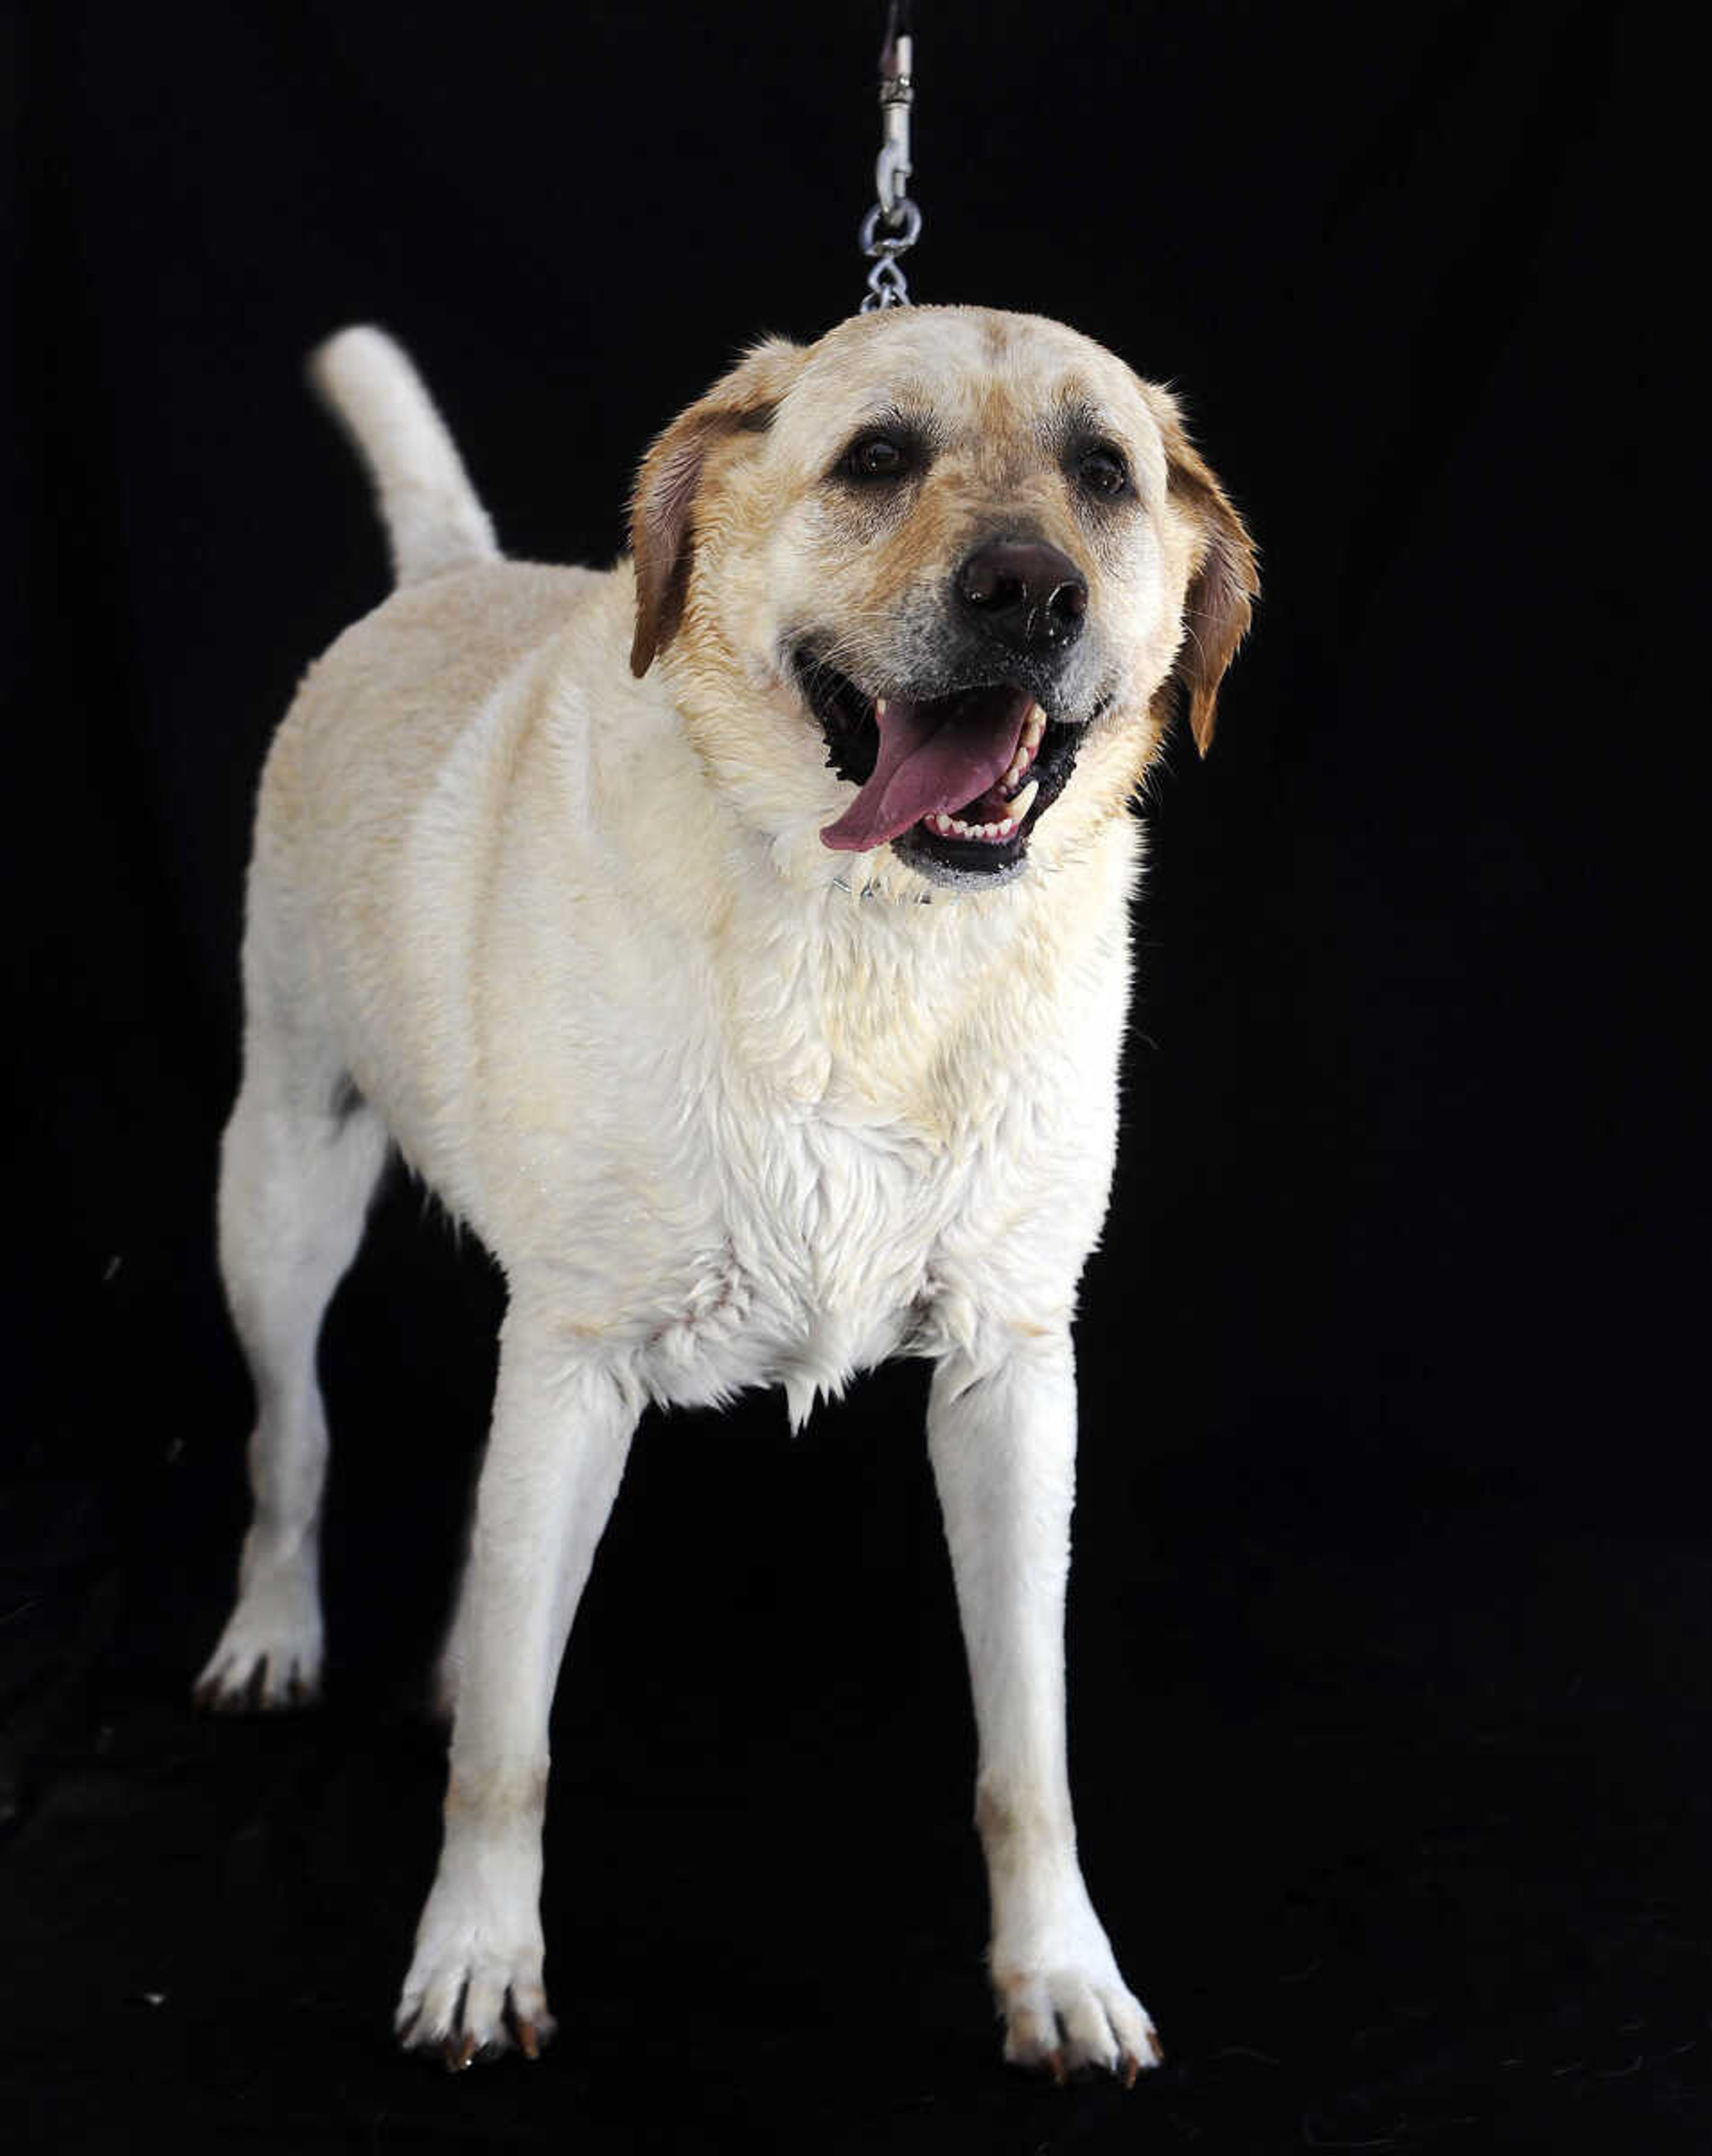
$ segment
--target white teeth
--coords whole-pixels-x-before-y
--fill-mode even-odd
[[[1032,808],[1039,789],[1039,781],[1033,780],[1007,804],[1007,819],[1013,824],[1019,824]]]
[[[1043,737],[1046,721],[1041,708],[1037,705],[1032,705],[1016,752],[1000,782],[1001,788],[1008,790],[1018,785],[1034,759]]]
[[[942,836],[992,841],[1003,839],[1010,835],[1015,827],[1015,818],[1008,817],[999,822],[975,824],[943,812],[935,812],[924,820]]]

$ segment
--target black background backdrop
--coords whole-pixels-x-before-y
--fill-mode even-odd
[[[353,461],[302,391],[301,355],[341,321],[378,319],[419,359],[512,553],[607,561],[643,443],[763,328],[812,338],[860,295],[879,10],[751,0],[742,9],[41,7],[8,24],[16,378],[6,492],[20,510],[8,842],[10,1422],[3,1522],[0,2067],[10,2121],[59,2146],[120,2146],[152,2119],[191,2145],[873,2149],[1703,2147],[1707,2132],[1705,1476],[1674,1377],[1690,1292],[1661,1232],[1687,1221],[1648,989],[1664,968],[1636,771],[1649,725],[1622,593],[1646,335],[1622,280],[1623,43],[1599,8],[1030,9],[931,0],[919,28],[917,294],[1059,316],[1174,384],[1263,546],[1265,600],[1204,767],[1179,740],[1156,802],[1119,1188],[1079,1328],[1084,1446],[1071,1624],[1074,1774],[1090,1884],[1171,2058],[1140,2091],[1039,2091],[1003,2073],[986,2003],[961,1654],[920,1437],[923,1373],[884,1372],[790,1440],[778,1398],[645,1424],[566,1663],[549,1840],[548,1978],[564,2033],[548,2060],[448,2082],[390,2051],[386,2023],[435,1850],[438,1741],[417,1713],[486,1409],[499,1284],[399,1178],[329,1320],[331,1699],[298,1723],[200,1723],[186,1697],[230,1594],[249,1402],[212,1270],[213,1148],[236,1081],[236,944],[250,800],[264,746],[305,660],[385,590],[382,548]]]

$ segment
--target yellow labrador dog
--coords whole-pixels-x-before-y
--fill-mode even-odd
[[[247,897],[244,1077],[223,1146],[221,1265],[259,1400],[238,1598],[198,1688],[214,1707],[285,1707],[315,1694],[323,1656],[316,1545],[327,1442],[315,1358],[321,1313],[355,1251],[388,1142],[496,1254],[510,1284],[498,1387],[464,1583],[441,1672],[454,1717],[443,1849],[397,2012],[400,2035],[459,2065],[549,2035],[539,1902],[551,1699],[570,1626],[642,1409],[781,1384],[797,1421],[861,1369],[900,1353],[933,1362],[927,1432],[966,1635],[980,1738],[976,1817],[991,1881],[991,1971],[1012,2062],[1134,2075],[1161,2055],[1083,1883],[1067,1784],[1062,1642],[1076,1419],[1071,1326],[1078,1282],[1109,1200],[1140,831],[1125,810],[1160,747],[1176,681],[1202,748],[1256,587],[1249,540],[1166,395],[1089,340],[1048,321],[976,309],[907,308],[848,320],[809,347],[767,341],[665,430],[639,471],[629,558],[608,573],[506,562],[428,398],[397,346],[372,328],[341,332],[315,369],[372,467],[395,554],[397,590],[312,668],[266,763]]]

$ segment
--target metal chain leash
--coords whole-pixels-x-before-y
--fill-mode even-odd
[[[882,122],[882,146],[875,165],[877,199],[863,220],[858,240],[863,254],[873,264],[860,311],[865,312],[910,304],[908,287],[898,259],[917,242],[922,215],[906,190],[911,175],[910,114],[914,95],[910,0],[889,0],[885,37],[880,57],[879,102]]]

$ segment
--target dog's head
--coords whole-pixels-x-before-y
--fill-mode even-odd
[[[632,511],[638,609],[632,666],[639,676],[664,654],[674,693],[711,777],[748,823],[809,872],[836,855],[863,856],[867,882],[907,894],[918,880],[983,888],[1074,851],[1124,807],[1158,748],[1173,679],[1182,683],[1197,746],[1208,747],[1219,681],[1248,625],[1256,584],[1253,546],[1217,481],[1186,438],[1173,400],[1090,341],[1048,320],[974,309],[908,308],[853,318],[809,347],[766,341],[661,435],[641,467]]]

